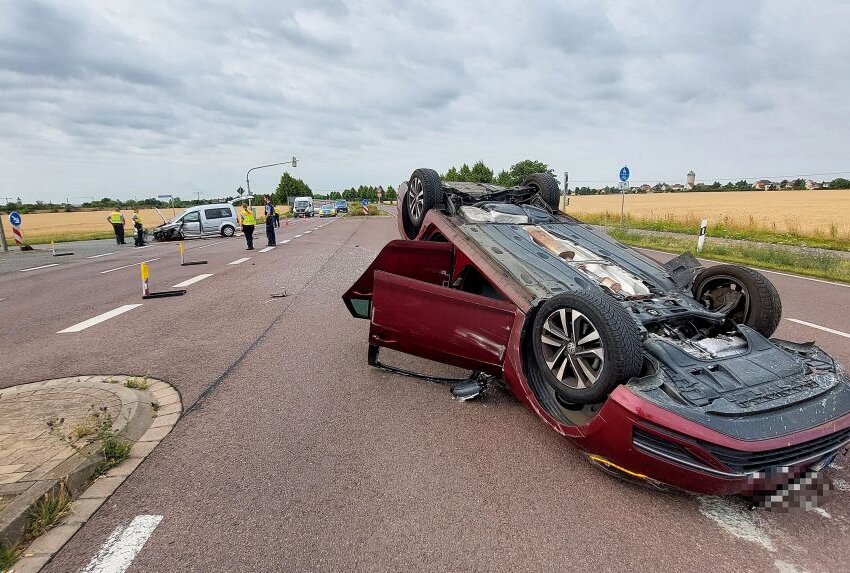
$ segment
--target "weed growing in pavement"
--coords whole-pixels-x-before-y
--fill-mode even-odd
[[[140,380],[137,378],[128,378],[125,383],[124,386],[131,389],[143,390],[147,390],[149,387],[148,377],[146,376]]]
[[[154,416],[156,416],[161,407],[161,406],[158,401],[153,401],[150,403],[154,414]]]
[[[30,507],[27,513],[29,521],[25,534],[25,539],[33,539],[45,532],[68,511],[71,501],[71,499],[64,485],[61,484],[57,492],[49,492],[44,495]]]
[[[18,552],[15,548],[9,547],[4,543],[0,542],[0,572],[4,572],[11,569],[18,557]]]
[[[104,406],[96,410],[92,407],[92,412],[84,421],[79,423],[68,433],[63,432],[64,419],[47,421],[51,434],[55,436],[78,453],[93,460],[93,456],[84,452],[85,447],[99,441],[100,447],[97,451],[101,458],[96,464],[93,478],[100,476],[119,464],[128,457],[131,448],[131,444],[119,437],[112,427],[113,419]],[[146,378],[144,382],[147,385]]]

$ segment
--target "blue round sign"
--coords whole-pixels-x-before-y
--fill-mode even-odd
[[[369,204],[369,199],[365,198],[361,200],[361,204],[363,207],[367,207]]]
[[[12,225],[18,227],[21,223],[21,215],[16,211],[14,211],[9,214],[9,220]]]
[[[623,166],[625,167],[622,167],[619,173],[619,177],[620,181],[624,182],[628,181],[630,174],[630,172],[627,166]]]

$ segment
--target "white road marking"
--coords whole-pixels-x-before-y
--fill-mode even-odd
[[[850,485],[846,480],[836,477],[832,479],[833,485],[837,491],[844,492],[850,492]]]
[[[134,250],[139,250],[149,248],[153,246],[153,245],[148,244],[150,245],[145,245],[138,247],[134,247]]]
[[[109,255],[114,254],[114,252],[108,252],[110,253],[105,253],[92,256],[88,257],[85,258],[90,259],[98,258]]]
[[[305,234],[310,234],[312,232],[312,228],[311,230],[308,230],[303,233]]]
[[[122,573],[127,570],[161,521],[164,516],[156,515],[137,515],[127,527],[120,526],[115,529],[96,555],[92,559],[82,573]]]
[[[811,328],[816,329],[833,334],[847,338],[850,338],[850,333],[848,333],[826,327],[805,321],[797,319],[791,318],[785,318],[785,320],[806,326]]]
[[[698,500],[700,505],[699,511],[731,535],[754,543],[773,553],[776,549],[772,541],[762,528],[757,516],[754,512],[749,511],[744,505],[724,498],[708,496],[699,496]]]
[[[818,514],[827,519],[831,519],[832,517],[830,513],[821,507],[817,507],[812,510],[813,511]]]
[[[295,239],[299,238],[303,235],[301,234],[299,234],[297,235],[296,235],[292,238]]]
[[[286,239],[281,241],[280,240],[279,244],[286,244],[290,242],[292,240],[290,239]]]
[[[19,272],[25,272],[46,268],[56,266],[58,266],[58,263],[51,263],[53,264],[48,264],[40,266],[23,269],[19,269]]]
[[[129,304],[117,308],[89,319],[57,332],[58,333],[70,333],[79,332],[90,327],[141,306],[141,304]]]
[[[206,274],[202,274],[174,285],[172,288],[179,288],[186,287],[193,284],[205,279],[213,275],[213,273]]]
[[[259,253],[266,253],[276,248],[273,246],[269,246],[260,250],[259,249]]]
[[[216,245],[225,242],[225,241],[221,240],[223,241],[219,241],[205,245],[197,247],[194,248],[196,249],[202,249]]]
[[[788,273],[754,267],[747,267],[760,272],[773,274],[820,283],[841,287],[850,288],[850,284],[842,283],[821,279]],[[675,256],[674,253],[641,247],[634,247],[637,249],[671,256]],[[724,262],[710,259],[698,258],[696,260],[718,263],[729,264]]]
[[[237,265],[249,260],[250,260],[250,257],[244,257],[228,263],[230,265]]]
[[[107,270],[99,272],[100,274],[104,274],[131,267],[140,265],[144,263],[147,263],[159,260],[159,258],[155,258],[137,263],[126,265],[120,267]]]

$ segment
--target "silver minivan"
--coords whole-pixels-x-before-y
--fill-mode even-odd
[[[228,204],[208,204],[188,208],[181,215],[153,230],[154,238],[161,241],[198,237],[206,235],[217,234],[228,237],[233,236],[238,228],[235,208]]]

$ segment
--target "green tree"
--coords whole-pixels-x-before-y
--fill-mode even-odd
[[[804,190],[806,187],[806,183],[804,179],[799,178],[792,181],[791,185],[793,190]]]
[[[459,177],[458,181],[466,181],[464,182],[472,181],[472,174],[470,168],[465,162],[461,167],[458,172]]]
[[[383,197],[387,200],[396,200],[397,198],[397,193],[393,186],[392,185],[388,186]]]
[[[836,178],[829,182],[829,187],[832,189],[850,189],[850,180],[843,178]]]
[[[473,166],[470,172],[471,177],[469,181],[484,183],[492,183],[493,179],[493,171],[485,165],[483,161],[478,161]]]
[[[294,178],[285,171],[273,195],[273,201],[277,204],[287,204],[287,197],[313,196],[311,189],[300,179]]]
[[[446,173],[441,176],[441,180],[455,182],[460,181],[460,175],[455,167],[451,167]]]
[[[511,166],[510,170],[500,172],[496,180],[497,184],[505,186],[511,186],[520,185],[526,176],[536,173],[547,172],[554,176],[554,171],[545,164],[539,161],[527,159],[519,162]]]

